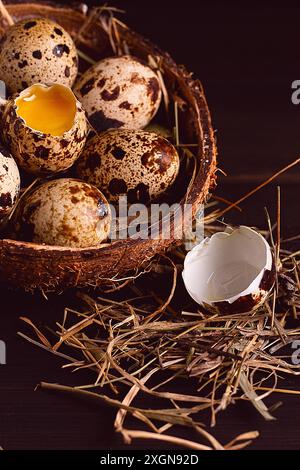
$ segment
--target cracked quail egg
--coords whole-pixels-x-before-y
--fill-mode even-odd
[[[9,215],[13,208],[19,194],[20,188],[20,176],[18,168],[16,163],[9,152],[4,148],[0,145],[0,221],[2,221]]]
[[[44,183],[25,197],[15,221],[15,230],[18,238],[43,244],[61,246],[81,248],[99,244],[107,238],[110,232],[111,216],[110,208],[101,191],[89,184],[75,179],[64,178]]]
[[[96,64],[86,71],[75,85],[74,91],[78,98],[83,104],[92,127],[98,132],[113,128],[141,129],[149,123],[156,113],[159,107],[161,99],[161,90],[160,83],[156,74],[151,68],[136,58],[131,56],[126,55],[124,56],[107,58]]]
[[[122,130],[111,130],[95,136],[88,142],[77,164],[77,176],[100,188],[110,201],[116,201],[122,195],[127,195],[129,203],[144,202],[154,199],[169,188],[176,179],[180,165],[178,153],[175,148],[168,140],[154,133],[144,131]]]
[[[77,75],[78,67],[78,61],[77,50],[71,37],[61,26],[50,20],[45,18],[34,18],[20,21],[9,28],[1,42],[0,57],[0,79],[3,80],[11,93],[18,92],[36,83],[60,83],[71,87],[73,84]]]
[[[70,88],[60,84],[49,85],[35,84],[9,100],[4,110],[3,121],[3,138],[20,168],[32,174],[49,174],[63,171],[71,167],[80,154],[85,144],[87,133],[87,123],[84,110]]]
[[[265,301],[274,283],[275,276],[273,258],[270,246],[261,234],[246,226],[241,226],[233,230],[228,228],[227,231],[213,234],[210,238],[206,238],[189,252],[185,258],[183,276],[185,286],[191,297],[206,309],[219,314],[230,314],[254,311]]]

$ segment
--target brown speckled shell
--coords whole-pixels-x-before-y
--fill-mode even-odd
[[[8,151],[0,145],[0,221],[10,213],[13,208],[19,194],[20,186],[20,176],[18,168],[14,160]]]
[[[159,80],[156,74],[152,69],[135,58],[127,55],[119,57],[113,57],[105,59],[96,64],[86,71],[75,85],[74,91],[78,98],[83,104],[91,124],[94,129],[100,132],[112,128],[140,129],[144,127],[149,123],[156,113],[160,104],[161,98],[161,90]]]
[[[155,254],[163,252],[178,243],[175,236],[177,225],[172,221],[170,238],[166,239],[129,239],[116,241],[107,246],[82,249],[46,246],[7,239],[0,240],[0,280],[28,290],[41,289],[45,291],[61,291],[71,287],[98,286],[109,281],[108,279],[119,279],[146,265]],[[200,205],[206,201],[211,189],[215,186],[216,156],[216,148],[213,129],[209,111],[202,86],[185,68],[176,64],[169,55],[129,28],[118,24],[116,28],[121,42],[126,44],[131,54],[147,61],[149,54],[161,65],[172,108],[172,102],[179,97],[184,106],[178,108],[181,134],[186,143],[198,144],[193,149],[197,164],[193,181],[190,185],[186,184],[186,193],[180,199],[180,204],[188,203],[192,204],[193,214],[197,212]],[[57,22],[75,37],[86,20],[86,12],[78,8],[62,7],[29,2],[25,3],[8,5],[8,11],[15,20],[39,16],[49,18]],[[107,15],[92,18],[81,37],[78,46],[96,60],[113,55],[108,35],[103,25],[107,24]],[[0,16],[0,33],[7,29],[7,22]]]
[[[71,37],[61,26],[46,19],[34,18],[19,22],[14,25],[8,30],[6,35],[2,40],[0,52],[0,79],[3,80],[11,93],[19,92],[35,83],[60,83],[71,87],[76,77],[78,68],[78,60],[76,48]]]
[[[77,159],[81,153],[85,144],[87,133],[87,123],[84,110],[79,102],[76,103],[76,113],[73,125],[71,129],[60,136],[54,136],[36,131],[27,126],[23,120],[16,113],[15,97],[12,97],[8,102],[5,108],[3,119],[4,124],[2,129],[3,139],[20,167],[27,172],[38,175],[56,173],[63,171],[71,167]]]
[[[273,259],[272,270],[265,270],[263,277],[259,286],[257,290],[250,294],[239,297],[235,302],[231,303],[224,301],[220,302],[216,302],[210,305],[203,303],[203,307],[207,310],[219,315],[236,314],[242,313],[255,312],[259,307],[263,305],[274,285],[275,279],[275,263]]]
[[[154,133],[143,131],[117,130],[111,130],[93,137],[88,143],[78,162],[77,171],[79,177],[95,185],[104,192],[110,201],[116,201],[122,195],[127,195],[130,203],[142,202],[146,203],[155,198],[170,187],[178,174],[180,164],[178,154],[174,146],[164,138]]]
[[[79,248],[97,245],[107,238],[110,232],[111,216],[110,209],[107,201],[101,192],[90,184],[75,179],[64,178],[44,183],[27,196],[22,202],[18,215],[15,219],[15,231],[23,239],[45,244]]]

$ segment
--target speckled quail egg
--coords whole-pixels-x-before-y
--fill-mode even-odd
[[[9,215],[9,214],[13,208],[19,194],[20,188],[20,176],[19,171],[17,165],[15,161],[10,154],[4,147],[0,146],[0,221],[3,221],[4,218]]]
[[[18,238],[43,244],[81,248],[97,245],[107,238],[110,230],[111,216],[110,208],[101,191],[89,184],[75,179],[63,178],[44,183],[28,195],[23,203],[15,223],[15,227]]]
[[[70,88],[60,84],[49,85],[35,84],[10,99],[5,107],[3,119],[3,138],[20,167],[31,174],[49,174],[63,171],[71,167],[80,154],[85,144],[87,133],[87,123],[84,110]]]
[[[174,146],[162,136],[144,131],[122,130],[111,130],[95,136],[87,144],[77,164],[77,173],[79,177],[102,189],[110,201],[116,201],[120,195],[128,195],[128,202],[147,202],[154,199],[169,188],[175,180],[178,173],[180,164],[178,154]]]
[[[159,107],[161,99],[161,88],[157,75],[151,68],[144,64],[139,59],[126,55],[119,57],[107,58],[96,64],[86,71],[75,85],[74,91],[78,98],[83,104],[92,127],[98,132],[113,128],[141,129],[147,125],[156,113]]]
[[[60,83],[71,87],[73,84],[77,75],[78,67],[78,60],[77,51],[71,36],[59,25],[48,19],[36,18],[32,19],[25,19],[11,26],[2,40],[0,52],[0,79],[3,80],[11,93],[18,92],[36,83],[46,82],[53,83]]]

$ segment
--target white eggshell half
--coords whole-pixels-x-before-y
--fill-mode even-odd
[[[231,232],[219,232],[204,240],[187,254],[184,264],[183,278],[185,286],[190,295],[197,303],[212,305],[218,302],[225,302],[232,303],[244,296],[256,293],[259,289],[265,270],[272,270],[272,253],[269,245],[262,235],[247,226],[241,226]]]

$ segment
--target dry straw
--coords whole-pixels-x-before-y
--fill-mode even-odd
[[[276,286],[266,302],[256,313],[216,316],[198,308],[187,299],[178,284],[185,254],[184,247],[177,248],[167,256],[160,256],[151,263],[147,273],[136,279],[129,279],[112,289],[91,296],[84,292],[78,292],[78,311],[66,307],[62,322],[57,324],[56,331],[48,332],[52,339],[48,339],[28,318],[21,318],[32,327],[37,339],[19,332],[22,337],[64,359],[67,367],[77,371],[89,368],[94,375],[94,379],[89,383],[74,387],[45,383],[40,384],[41,388],[67,393],[91,400],[100,405],[106,404],[117,409],[114,427],[127,444],[136,439],[162,440],[170,444],[197,450],[222,449],[240,449],[250,444],[258,432],[247,432],[226,444],[221,444],[202,424],[203,417],[210,413],[210,424],[214,427],[221,411],[246,400],[268,421],[275,419],[273,412],[265,403],[265,399],[276,392],[285,393],[300,393],[276,386],[287,375],[300,375],[300,365],[292,363],[290,359],[291,343],[300,339],[300,328],[289,326],[291,319],[298,319],[299,299],[299,253],[287,251],[285,241],[274,240],[273,233],[280,235],[280,205],[278,196],[278,220],[271,230],[262,233],[269,236],[277,261],[277,281]],[[223,228],[217,222],[218,215],[225,211],[218,209],[207,213],[206,232],[212,233]],[[191,429],[192,440],[182,439],[176,430],[183,426]],[[145,405],[137,407],[133,405],[138,395],[143,397]],[[163,299],[160,285],[166,283],[170,286]],[[134,426],[132,418],[141,423],[140,427]],[[283,348],[287,348],[287,356],[282,355]]]

